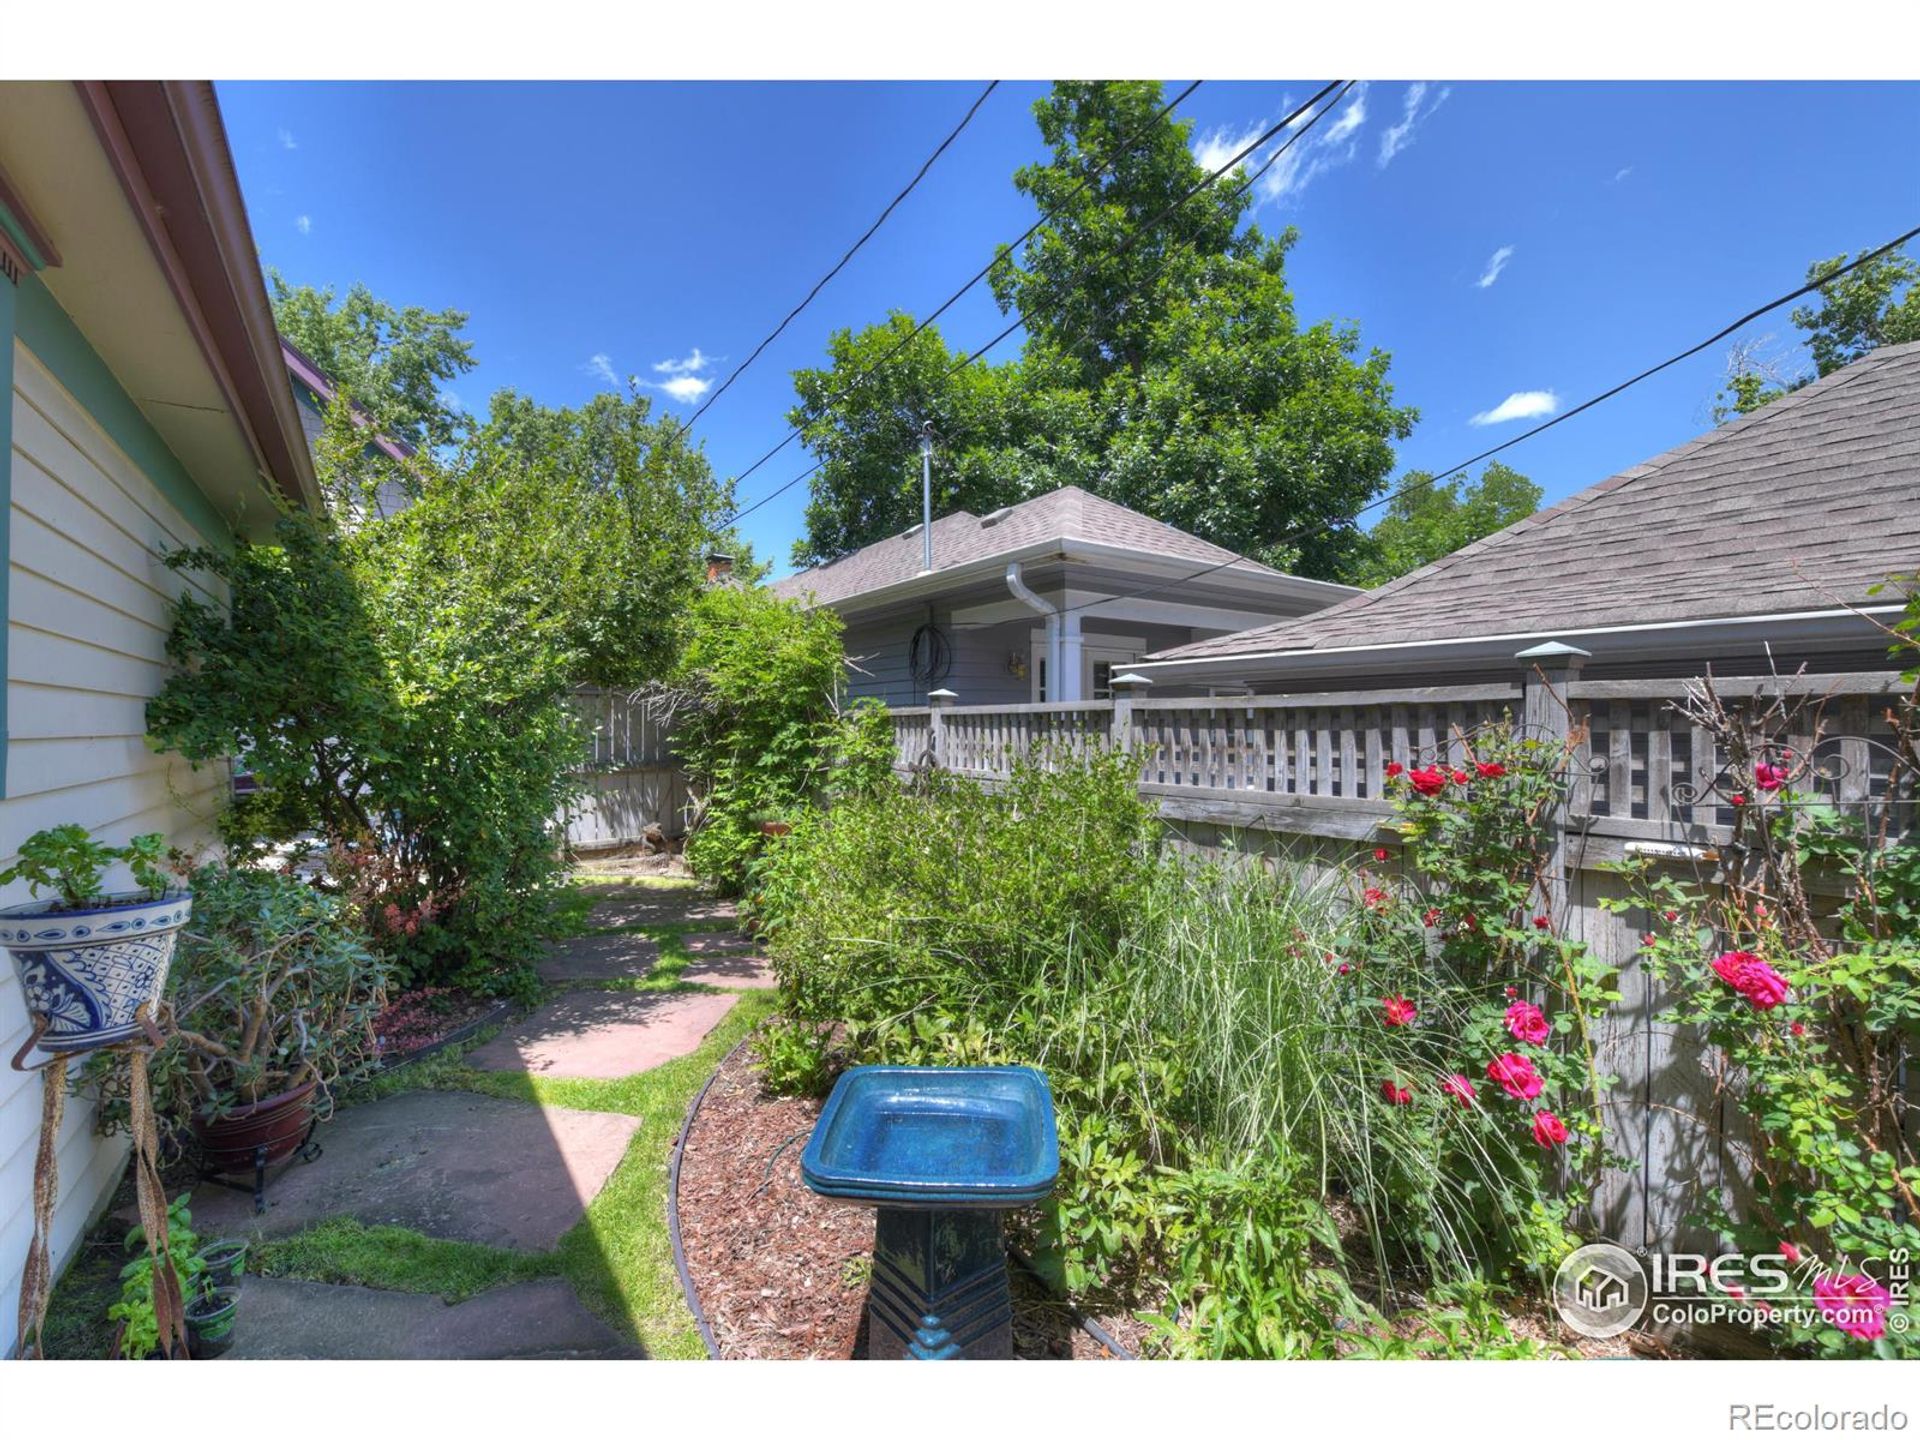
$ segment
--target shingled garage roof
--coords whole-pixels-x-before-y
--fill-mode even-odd
[[[1885,348],[1789,396],[1573,496],[1406,576],[1307,617],[1170,649],[1148,657],[1149,663],[1292,654],[1369,647],[1831,610],[1843,602],[1858,603],[1891,572],[1920,567],[1920,343]]]
[[[1216,564],[1245,574],[1279,576],[1279,572],[1079,488],[1069,485],[983,518],[963,510],[940,518],[933,525],[934,573],[944,572],[1056,541],[1076,541],[1135,550],[1150,555],[1194,561],[1197,568]],[[771,587],[779,595],[831,604],[918,578],[923,557],[922,537],[918,529],[873,544],[829,564],[786,577]]]

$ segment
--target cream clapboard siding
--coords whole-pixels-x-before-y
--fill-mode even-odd
[[[186,849],[211,843],[211,820],[228,780],[225,766],[194,771],[178,758],[156,755],[143,743],[144,705],[167,675],[164,648],[171,599],[186,585],[206,586],[168,571],[159,558],[168,549],[200,543],[202,537],[23,344],[16,343],[12,416],[12,484],[7,646],[8,728],[4,798],[0,798],[0,869],[11,863],[23,838],[48,825],[78,820],[110,843],[156,829]],[[20,1277],[32,1229],[31,1189],[41,1109],[41,1079],[5,1067],[30,1032],[16,978],[9,964],[0,976],[0,1355],[13,1349]],[[120,1177],[126,1141],[94,1134],[92,1105],[71,1096],[59,1141],[60,1193],[53,1238],[56,1266],[62,1266]],[[0,904],[29,899],[23,885],[0,890]]]

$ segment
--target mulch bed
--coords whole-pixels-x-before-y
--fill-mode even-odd
[[[809,1191],[800,1179],[799,1160],[819,1112],[819,1101],[764,1095],[747,1048],[727,1058],[716,1074],[687,1137],[679,1177],[678,1205],[688,1269],[724,1359],[854,1359],[865,1355],[864,1315],[874,1227],[872,1210],[825,1200]],[[1016,1354],[1023,1359],[1101,1359],[1113,1356],[1075,1324],[1069,1311],[1018,1265],[1009,1265],[1014,1299]],[[1131,1345],[1141,1327],[1128,1317],[1100,1322],[1123,1344]]]
[[[500,1000],[450,988],[424,987],[397,994],[373,1021],[381,1064],[388,1068],[440,1047],[504,1009]]]

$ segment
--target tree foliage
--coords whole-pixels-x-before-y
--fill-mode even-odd
[[[1384,515],[1366,536],[1366,542],[1345,577],[1351,583],[1371,588],[1420,568],[1533,513],[1539,506],[1544,492],[1527,477],[1495,460],[1487,464],[1479,479],[1470,482],[1464,473],[1436,482],[1428,472],[1414,471],[1403,477]]]
[[[1807,281],[1821,283],[1817,305],[1797,306],[1790,318],[1803,333],[1814,366],[1811,373],[1780,375],[1775,367],[1755,362],[1753,347],[1737,348],[1730,359],[1728,379],[1714,410],[1717,422],[1753,413],[1785,394],[1841,369],[1883,345],[1920,341],[1920,266],[1920,262],[1896,250],[1833,279],[1850,258],[1845,254],[1814,262],[1808,267]]]
[[[1198,188],[1206,174],[1189,154],[1189,123],[1158,116],[1160,87],[1150,83],[1060,83],[1035,109],[1051,159],[1019,170],[1014,184],[1048,214],[1022,257],[1003,251],[991,278],[1001,309],[1020,314],[1029,338],[1018,361],[950,372],[957,359],[931,329],[870,379],[856,378],[911,326],[906,316],[834,340],[827,369],[799,372],[793,421],[822,462],[797,563],[821,563],[905,528],[918,516],[916,440],[921,419],[935,420],[937,507],[985,510],[1074,483],[1260,560],[1312,576],[1337,577],[1360,540],[1353,516],[1382,489],[1392,465],[1392,441],[1409,433],[1416,412],[1394,405],[1385,353],[1362,350],[1357,328],[1325,322],[1302,327],[1284,271],[1294,232],[1270,236],[1245,221],[1249,202],[1230,181]]]
[[[355,284],[339,298],[332,287],[291,286],[276,270],[269,268],[268,279],[277,329],[314,361],[339,389],[352,393],[385,434],[418,448],[450,444],[465,426],[465,417],[447,397],[443,386],[474,367],[471,342],[461,336],[469,315],[454,309],[431,311],[419,306],[398,307],[376,296],[363,284]]]

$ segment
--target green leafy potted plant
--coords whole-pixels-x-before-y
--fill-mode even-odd
[[[322,1103],[329,1107],[335,1088],[369,1073],[376,1057],[372,1021],[383,1003],[389,976],[386,963],[363,943],[346,902],[283,872],[209,864],[194,872],[194,926],[183,935],[167,995],[168,1040],[151,1062],[155,1112],[177,1142],[191,1136],[208,1167],[226,1173],[257,1171],[300,1148]],[[102,1090],[102,1121],[111,1129],[128,1120],[124,1066],[101,1065],[96,1075]]]
[[[0,911],[0,945],[9,950],[28,1010],[42,1026],[37,1046],[45,1055],[91,1050],[125,1041],[140,1029],[140,1008],[156,1004],[164,991],[178,935],[191,913],[192,893],[169,884],[163,835],[137,835],[125,846],[104,845],[76,823],[39,831],[21,845],[17,862],[0,874],[0,886],[24,880],[34,901]],[[138,890],[108,894],[102,882],[110,867],[122,861],[128,866]]]
[[[107,1309],[108,1318],[119,1323],[115,1341],[115,1353],[120,1359],[183,1358],[164,1354],[154,1293],[155,1265],[143,1227],[136,1225],[127,1233],[122,1248],[141,1251],[121,1270],[122,1286],[121,1298]],[[193,1330],[192,1302],[206,1291],[204,1263],[196,1252],[197,1238],[191,1228],[191,1218],[184,1195],[176,1197],[168,1207],[167,1222],[169,1259],[183,1300],[187,1302],[190,1338]]]

